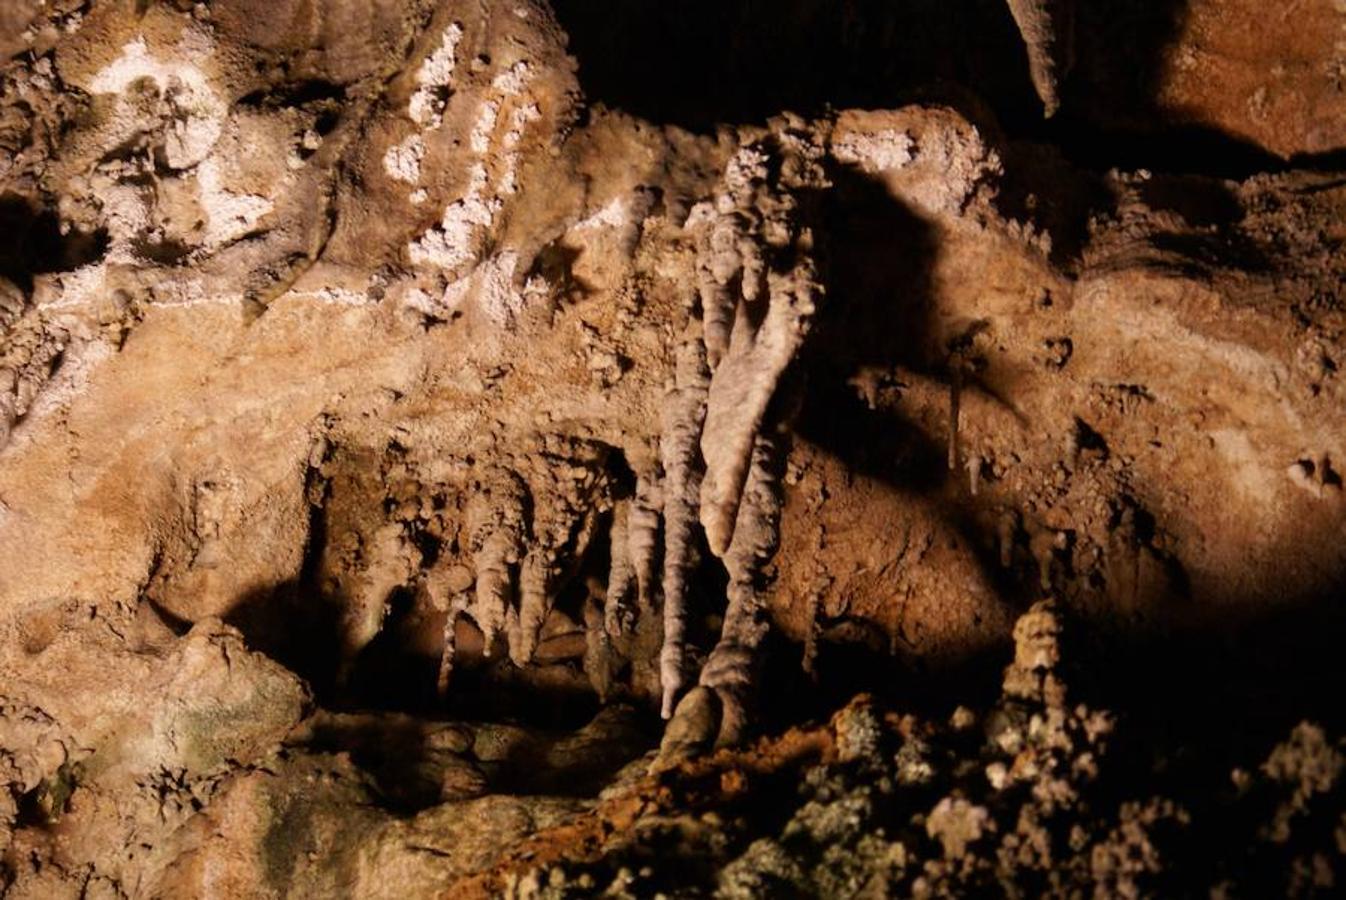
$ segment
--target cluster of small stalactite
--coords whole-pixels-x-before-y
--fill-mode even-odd
[[[613,476],[615,447],[556,436],[542,439],[541,451],[521,459],[480,462],[465,511],[467,546],[474,571],[473,587],[445,600],[449,613],[439,685],[446,689],[453,666],[455,619],[464,614],[481,630],[487,655],[502,639],[515,666],[530,664],[558,592],[577,577],[598,529],[606,527],[610,561],[606,585],[592,586],[583,614],[586,637],[585,667],[599,695],[606,693],[616,657],[656,644],[658,662],[630,660],[647,676],[665,718],[672,717],[692,684],[715,693],[722,716],[721,741],[736,740],[746,720],[758,651],[767,627],[761,594],[764,566],[776,552],[780,511],[779,479],[790,434],[787,371],[805,341],[821,292],[800,194],[824,183],[822,136],[796,121],[781,120],[772,131],[746,140],[730,161],[717,194],[692,208],[683,230],[696,252],[696,278],[672,347],[673,372],[660,411],[657,463],[624,482]],[[705,550],[724,568],[728,584],[722,634],[698,673],[692,670],[688,633],[694,601],[691,582]]]

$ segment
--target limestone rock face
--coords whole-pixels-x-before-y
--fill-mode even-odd
[[[261,764],[310,707],[310,693],[294,674],[245,647],[239,632],[207,617],[179,638],[159,624],[126,610],[59,601],[6,618],[3,663],[5,690],[3,727],[4,793],[0,795],[0,829],[13,854],[18,891],[38,893],[40,885],[58,882],[57,873],[92,873],[134,892],[144,889],[147,875],[170,860],[162,843],[222,791],[241,769]]]
[[[970,891],[1009,881],[1041,894],[1052,853],[1073,855],[1059,888],[1125,892],[1164,871],[1162,829],[1189,824],[1184,797],[1143,797],[1100,818],[1085,816],[1115,706],[1138,713],[1137,741],[1185,722],[1213,748],[1235,717],[1255,744],[1173,758],[1243,766],[1308,718],[1256,783],[1281,805],[1266,835],[1307,890],[1336,871],[1323,832],[1339,769],[1332,733],[1345,552],[1346,181],[1332,164],[1345,142],[1338,3],[1187,4],[1184,13],[1128,13],[1118,4],[779,4],[780,46],[817,46],[815,97],[760,61],[766,31],[719,26],[761,12],[752,0],[693,12],[674,34],[631,32],[635,48],[611,46],[611,23],[565,0],[150,3],[62,0],[0,8],[0,888],[19,896],[361,896],[676,890],[680,875],[731,895],[784,886],[841,896],[880,881],[899,893]],[[805,759],[852,768],[816,774],[786,833],[735,805],[761,803],[759,784],[796,783]],[[615,87],[612,67],[661,57],[687,35],[721,37],[734,50],[676,78],[650,63]],[[644,874],[638,860],[671,825],[702,868]],[[1113,128],[1162,135],[1146,169],[1109,143]],[[825,718],[857,691],[877,693],[832,720],[743,751],[754,735]],[[890,50],[927,38],[962,48],[930,68],[915,49],[897,69]],[[1117,75],[1117,34],[1145,37],[1146,71]],[[606,13],[659,23],[667,13],[641,2]],[[848,849],[833,872],[813,857],[831,842]],[[727,71],[723,103],[692,88]],[[998,701],[984,690],[1016,646]]]
[[[1114,2],[1081,5],[1077,78],[1082,114],[1128,121],[1136,128],[1154,134],[1164,124],[1190,129],[1189,141],[1201,130],[1231,137],[1284,158],[1329,154],[1346,146],[1346,8],[1333,0],[1283,4],[1272,9],[1248,0],[1194,0],[1188,3],[1129,4]],[[1115,44],[1113,39],[1138,32],[1150,39]],[[1153,44],[1154,52],[1137,49]]]

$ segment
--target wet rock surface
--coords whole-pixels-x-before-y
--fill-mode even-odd
[[[0,890],[14,897],[624,895],[1328,896],[1344,876],[1341,789],[1346,473],[1346,190],[1341,3],[1076,4],[1060,2],[693,4],[672,22],[666,3],[48,0],[0,9]]]

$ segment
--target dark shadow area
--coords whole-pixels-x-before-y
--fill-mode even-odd
[[[815,322],[814,330],[805,349],[802,368],[810,374],[810,393],[829,383],[840,384],[864,366],[904,366],[924,373],[943,365],[944,360],[927,358],[924,349],[931,326],[932,274],[941,248],[934,228],[894,198],[884,184],[850,167],[837,167],[831,174],[834,187],[819,199],[817,233],[826,236],[821,252],[827,303]]]
[[[577,661],[534,664],[527,670],[521,670],[506,659],[492,660],[479,659],[456,664],[448,697],[433,699],[439,714],[472,721],[503,721],[525,723],[543,728],[562,730],[580,727],[600,711],[601,704]],[[432,673],[430,684],[433,693],[434,684]]]
[[[12,194],[0,195],[0,276],[7,278],[27,294],[32,292],[34,275],[71,271],[98,260],[106,250],[108,239],[106,232],[100,231],[88,234],[72,230],[63,232],[60,218],[55,210],[35,207],[28,199]]]
[[[1188,0],[1084,0],[1076,3],[1075,67],[1065,85],[1063,106],[1068,115],[1060,121],[1066,130],[1084,130],[1088,125],[1118,131],[1153,132],[1157,124],[1156,105],[1165,53],[1179,35],[1186,17]]]
[[[816,117],[831,109],[897,107],[914,101],[948,103],[978,122],[992,114],[1008,138],[1052,144],[1073,164],[1095,171],[1144,169],[1232,178],[1292,168],[1342,168],[1342,152],[1287,160],[1216,128],[1182,120],[1179,112],[1161,108],[1159,95],[1166,56],[1184,27],[1188,0],[1092,0],[1076,3],[1075,66],[1064,82],[1062,111],[1048,121],[1030,82],[1026,50],[1005,0],[683,0],[552,0],[578,62],[580,83],[589,100],[655,122],[709,134],[722,124],[759,123],[785,110]]]
[[[337,708],[363,708],[426,712],[435,710],[440,704],[436,691],[439,657],[417,652],[417,635],[425,625],[413,590],[405,587],[394,590],[388,600],[383,629],[361,651],[353,663],[347,681],[329,701]]]
[[[331,699],[336,683],[342,644],[340,616],[347,598],[328,595],[322,588],[318,574],[328,529],[326,509],[322,502],[309,505],[308,540],[299,579],[255,592],[240,599],[223,619],[246,637],[249,647],[268,656],[297,674],[309,684],[320,703]],[[316,487],[316,473],[310,469],[308,476],[310,490]]]
[[[1302,720],[1314,721],[1336,734],[1346,729],[1346,708],[1339,701],[1346,688],[1346,665],[1341,664],[1340,649],[1346,641],[1345,573],[1332,586],[1300,597],[1269,598],[1262,612],[1244,608],[1221,622],[1205,621],[1182,627],[1153,623],[1148,628],[1120,629],[1084,619],[1075,624],[1081,635],[1071,663],[1071,681],[1091,704],[1122,710],[1134,728],[1172,746],[1228,746],[1233,756],[1264,753]],[[1228,771],[1213,774],[1227,779]],[[1204,598],[1214,607],[1219,600]]]
[[[893,655],[888,645],[888,636],[872,625],[852,620],[843,628],[833,627],[818,642],[813,675],[803,670],[802,647],[773,632],[769,636],[764,661],[760,730],[773,735],[804,722],[821,722],[860,693],[874,696],[890,709],[943,721],[957,705],[986,709],[999,696],[1001,673],[1013,653],[1007,645],[933,668],[907,662]]]
[[[1002,117],[1025,121],[1042,113],[1029,79],[1026,54],[1004,0],[685,0],[673,3],[656,0],[553,0],[557,18],[570,36],[570,49],[580,62],[580,81],[590,100],[657,122],[709,133],[719,123],[760,122],[784,110],[815,116],[829,107],[893,107],[926,92],[957,94],[970,89],[991,104]]]
[[[479,726],[473,752],[494,789],[508,793],[582,797],[595,795],[607,785],[618,770],[658,744],[663,724],[651,711],[622,703],[614,703],[606,706],[581,727],[566,730],[514,732],[512,740],[490,742],[493,725]]]
[[[499,719],[477,723],[384,711],[341,713],[320,712],[290,739],[291,745],[322,753],[345,753],[369,775],[384,804],[393,811],[410,814],[448,800],[477,796],[485,793],[584,797],[596,795],[618,770],[658,741],[657,718],[629,706],[611,705],[575,729],[554,730],[503,723]]]
[[[946,102],[979,120],[990,110],[1009,137],[1053,144],[1074,164],[1100,171],[1114,168],[1203,173],[1220,178],[1288,169],[1287,161],[1217,129],[1182,121],[1158,105],[1165,55],[1183,29],[1188,0],[1093,0],[1077,3],[1075,66],[1064,84],[1062,112],[1047,121],[1029,78],[1026,50],[1005,0],[688,0],[676,4],[651,0],[554,0],[553,5],[579,64],[580,82],[589,100],[653,121],[709,134],[719,124],[759,123],[787,109],[811,117],[831,109],[896,107],[913,101]],[[1330,155],[1292,161],[1297,168],[1341,165]]]
[[[313,594],[302,582],[287,582],[250,593],[239,600],[223,618],[226,623],[238,629],[245,636],[248,647],[262,653],[294,672],[307,682],[321,703],[331,697],[335,684],[341,638],[339,623],[340,598]]]
[[[355,764],[368,773],[379,793],[390,809],[409,813],[430,807],[442,801],[443,775],[432,764],[435,753],[426,740],[426,722],[407,716],[379,715],[347,718],[321,717],[304,736],[303,745],[312,752],[348,753]]]
[[[1257,761],[1301,720],[1316,721],[1337,732],[1346,728],[1346,708],[1338,701],[1346,687],[1339,649],[1346,641],[1346,571],[1297,597],[1202,597],[1203,616],[1193,619],[1188,576],[1175,559],[1154,552],[1154,516],[1123,498],[1117,532],[1131,535],[1139,552],[1149,552],[1165,573],[1165,594],[1144,619],[1123,620],[1115,610],[1072,606],[1066,593],[1063,607],[1072,636],[1064,652],[1070,698],[1117,711],[1139,746],[1180,757],[1202,753],[1213,779],[1229,778],[1221,763]],[[919,428],[864,405],[853,380],[863,367],[912,370],[947,384],[950,375],[931,334],[931,278],[940,248],[928,225],[893,200],[883,186],[854,172],[842,172],[818,233],[826,236],[824,278],[828,295],[805,353],[808,393],[797,428],[800,436],[843,461],[848,469],[913,495],[928,495],[947,507],[946,523],[959,535],[1005,603],[1020,611],[1044,595],[1034,560],[1018,546],[1008,569],[992,557],[996,539],[949,488],[945,446]],[[779,729],[804,710],[820,717],[856,692],[876,693],[896,708],[945,717],[957,703],[991,702],[999,691],[1000,673],[1012,655],[1008,646],[985,651],[951,668],[925,673],[894,659],[883,635],[855,627],[844,641],[820,641],[816,682],[800,672],[800,648],[778,638],[768,678],[767,719]],[[1213,246],[1168,248],[1200,261],[1206,254],[1255,269],[1263,262],[1255,250],[1219,242],[1219,230],[1237,219],[1241,210],[1225,186],[1214,180],[1196,183],[1157,178],[1144,187],[1148,204],[1177,213],[1194,227],[1214,227]],[[1106,457],[1110,451],[1102,437],[1080,421],[1079,448]]]
[[[1067,272],[1074,269],[1090,239],[1091,222],[1099,217],[1108,217],[1116,214],[1116,197],[1104,181],[1095,174],[1072,166],[1057,147],[1040,143],[1012,143],[1002,149],[1005,173],[993,202],[1005,220],[1033,223],[1051,236],[1050,261]]]
[[[1293,168],[1285,160],[1249,142],[1212,127],[1166,123],[1163,116],[1154,109],[1142,123],[1106,126],[1068,110],[1043,126],[1041,131],[1022,136],[1054,144],[1071,163],[1086,169],[1101,172],[1115,168],[1124,171],[1146,170],[1176,174],[1195,174],[1240,180],[1261,172],[1283,172]],[[1313,161],[1304,160],[1301,168],[1315,168]]]
[[[1239,199],[1229,184],[1213,177],[1205,178],[1190,176],[1179,178],[1160,176],[1149,179],[1136,189],[1145,205],[1156,211],[1169,211],[1179,215],[1194,228],[1225,228],[1235,225],[1242,220],[1245,214]]]

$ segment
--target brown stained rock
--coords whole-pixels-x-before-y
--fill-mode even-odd
[[[21,52],[30,44],[34,36],[30,29],[39,19],[41,4],[36,0],[18,0],[7,4],[0,11],[0,58],[7,59]]]
[[[1335,152],[1346,146],[1346,97],[1342,73],[1346,10],[1332,0],[1281,3],[1272,8],[1251,0],[1192,0],[1182,3],[1080,3],[1076,66],[1068,94],[1078,115],[1107,128],[1161,136],[1169,130],[1179,155],[1185,151],[1177,141],[1199,141],[1203,135],[1220,140],[1287,159]],[[1201,152],[1189,143],[1187,151]]]
[[[777,581],[767,601],[777,624],[786,634],[803,643],[843,643],[864,638],[866,632],[846,628],[846,623],[872,623],[880,640],[880,651],[935,667],[952,665],[1005,640],[1009,629],[1008,614],[988,584],[973,551],[929,500],[876,479],[848,475],[844,461],[802,441],[795,447],[791,462],[800,471],[786,493]]]
[[[1283,158],[1329,153],[1346,147],[1346,8],[1335,2],[1289,2],[1270,8],[1250,0],[1207,2],[1189,3],[1179,35],[1165,54],[1157,99],[1161,114],[1175,121],[1210,127],[1268,149]]]

